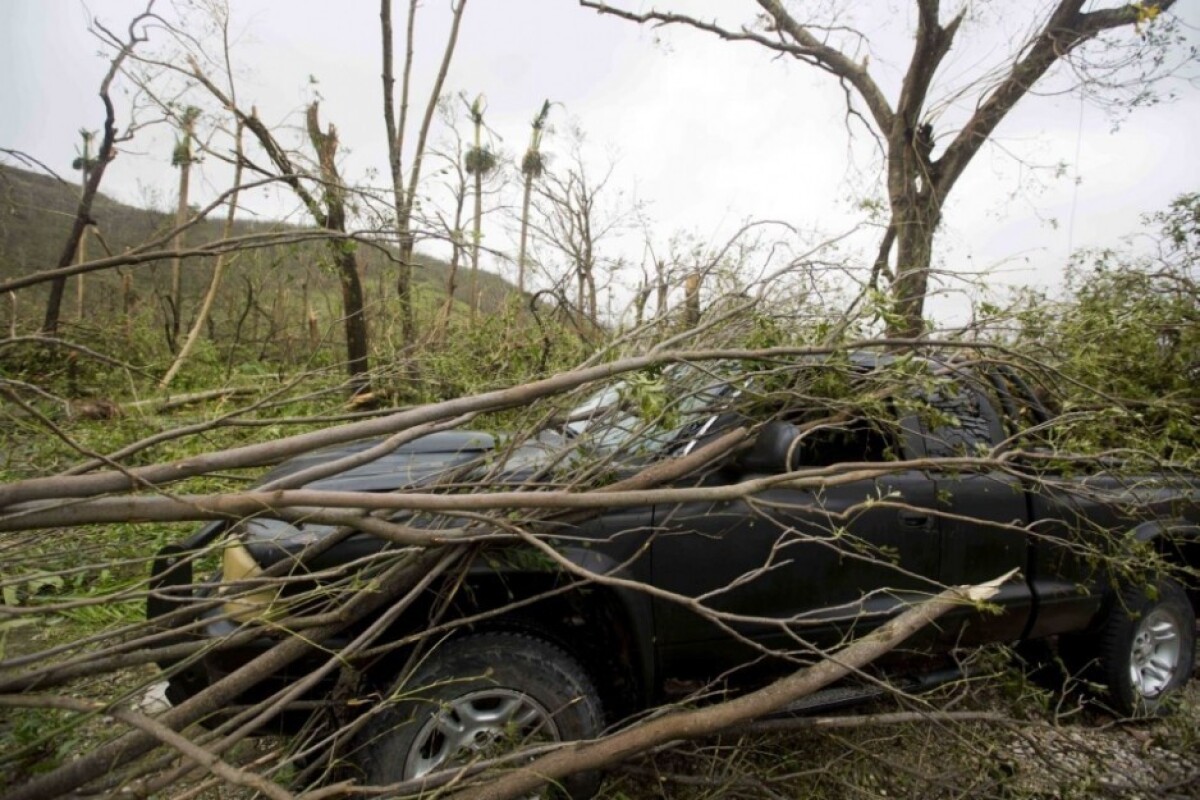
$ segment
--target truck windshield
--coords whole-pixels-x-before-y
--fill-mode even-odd
[[[586,445],[604,452],[623,450],[635,454],[655,454],[683,448],[710,429],[721,412],[729,410],[729,403],[738,393],[730,383],[711,370],[682,364],[664,370],[658,375],[648,379],[636,376],[604,386],[570,410],[563,432],[570,437],[582,439]]]

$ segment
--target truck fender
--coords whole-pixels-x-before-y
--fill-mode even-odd
[[[656,683],[656,671],[654,623],[651,599],[649,593],[630,586],[597,584],[616,602],[619,611],[628,627],[628,645],[631,650],[631,666],[642,690],[644,702],[650,702]],[[649,576],[638,576],[628,562],[620,562],[610,555],[590,548],[568,546],[561,549],[561,554],[574,564],[595,575],[614,578],[633,583],[646,583]]]
[[[653,615],[650,597],[631,584],[647,582],[648,576],[636,574],[640,563],[631,564],[594,549],[560,542],[556,551],[572,564],[600,577],[617,579],[618,583],[595,582],[588,597],[593,603],[588,609],[613,620],[621,630],[604,632],[618,634],[620,651],[636,686],[637,704],[642,707],[653,700],[656,674]],[[467,584],[478,589],[488,586],[511,597],[524,595],[526,591],[550,588],[564,579],[574,580],[579,577],[547,558],[530,559],[528,550],[516,549],[509,553],[499,551],[473,561],[468,570]],[[594,631],[587,637],[599,645],[602,631]]]
[[[1166,520],[1152,520],[1141,523],[1133,531],[1134,539],[1140,543],[1150,543],[1162,539],[1167,539],[1174,542],[1195,543],[1200,543],[1200,526],[1182,519],[1177,518]]]
[[[1190,575],[1182,569],[1175,577],[1182,583],[1194,609],[1200,615],[1200,525],[1186,520],[1176,518],[1172,519],[1147,521],[1137,526],[1133,532],[1135,541],[1151,545],[1170,563],[1191,571]]]

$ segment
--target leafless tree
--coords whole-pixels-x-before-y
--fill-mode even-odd
[[[400,77],[401,93],[398,115],[395,107],[394,90],[395,85],[393,28],[390,0],[381,0],[380,8],[383,62],[383,107],[388,143],[389,165],[396,230],[399,240],[398,254],[399,268],[397,287],[401,311],[402,334],[406,343],[411,344],[416,340],[416,325],[413,312],[411,287],[415,239],[414,216],[428,139],[437,106],[454,54],[466,0],[451,2],[452,23],[444,48],[438,72],[428,94],[423,115],[417,131],[406,182],[403,164],[408,126],[409,100],[412,89],[412,68],[418,0],[410,0],[407,17],[403,70]]]
[[[338,172],[336,162],[338,142],[336,130],[332,125],[327,132],[321,130],[318,117],[318,103],[314,101],[308,108],[306,116],[309,137],[318,160],[318,180],[323,192],[320,199],[309,189],[308,176],[302,171],[253,109],[248,114],[203,71],[196,58],[190,58],[189,74],[229,111],[256,139],[277,172],[273,174],[249,161],[246,166],[264,175],[276,177],[291,188],[319,228],[334,235],[328,241],[328,250],[337,269],[342,288],[343,314],[347,353],[346,365],[351,381],[351,390],[358,394],[369,389],[369,351],[363,292],[355,246],[346,236],[348,223],[345,196],[347,189]]]
[[[634,210],[616,207],[616,192],[610,184],[615,168],[610,164],[596,179],[594,169],[587,164],[577,143],[568,163],[546,171],[539,184],[534,187],[536,215],[529,225],[537,236],[566,259],[569,275],[562,278],[575,282],[575,305],[594,325],[599,319],[597,274],[606,264],[602,244],[630,223]]]
[[[57,263],[58,268],[68,267],[76,258],[85,229],[92,223],[91,208],[108,165],[115,156],[119,135],[116,119],[116,109],[111,98],[112,88],[126,61],[138,46],[147,40],[146,25],[151,20],[154,0],[149,1],[145,10],[130,22],[124,40],[96,22],[95,26],[98,33],[116,52],[100,85],[99,94],[105,110],[105,118],[93,167],[87,173],[87,179],[81,193],[73,224]],[[65,276],[52,279],[42,329],[43,335],[52,336],[57,335],[62,301],[66,283]]]
[[[654,27],[679,26],[701,31],[731,42],[748,43],[822,71],[845,89],[849,118],[869,127],[886,155],[885,181],[890,217],[873,267],[877,273],[894,273],[892,292],[895,312],[890,328],[895,336],[917,336],[923,331],[923,306],[928,287],[935,235],[948,197],[966,169],[1008,114],[1056,67],[1075,70],[1081,81],[1093,75],[1107,83],[1120,66],[1136,66],[1145,51],[1160,51],[1170,39],[1145,32],[1174,5],[1174,0],[1128,4],[1085,12],[1086,0],[1054,0],[1038,4],[1036,25],[1027,36],[1013,41],[982,78],[965,85],[953,85],[955,77],[938,73],[962,26],[970,20],[972,5],[965,2],[945,20],[940,0],[915,0],[917,22],[911,53],[898,94],[890,99],[879,76],[881,67],[871,65],[868,37],[844,23],[848,4],[834,3],[815,11],[779,0],[755,0],[759,16],[752,22],[738,27],[666,10],[635,11],[597,0],[580,0],[582,6],[598,12]],[[957,128],[940,129],[941,96],[953,97],[958,105],[970,97],[970,114]],[[1150,56],[1154,66],[1132,78],[1142,90],[1164,70],[1156,55]],[[1124,31],[1118,38],[1092,48],[1084,47],[1108,31]]]

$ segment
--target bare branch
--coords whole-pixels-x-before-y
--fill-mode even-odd
[[[745,721],[766,715],[808,695],[875,660],[959,604],[981,602],[995,595],[1007,575],[981,586],[951,588],[891,620],[874,632],[832,654],[829,658],[756,691],[710,708],[675,712],[593,742],[580,743],[536,759],[527,766],[500,776],[485,786],[468,788],[452,796],[461,800],[504,800],[536,790],[547,782],[575,772],[599,768],[668,741],[706,736]]]
[[[944,196],[958,179],[973,156],[1017,103],[1052,66],[1080,46],[1104,31],[1119,27],[1132,27],[1139,18],[1139,7],[1133,4],[1081,14],[1084,0],[1060,0],[1045,25],[1003,81],[984,98],[971,118],[951,143],[937,164],[940,193]],[[1176,0],[1164,0],[1156,5],[1162,12],[1170,9]]]

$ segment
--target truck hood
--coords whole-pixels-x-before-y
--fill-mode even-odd
[[[496,448],[496,438],[486,433],[465,431],[443,431],[420,437],[379,458],[337,474],[306,484],[304,488],[334,491],[391,491],[420,485],[448,469],[465,465],[480,458]],[[360,453],[379,444],[383,440],[371,439],[317,450],[281,463],[263,477],[261,483],[267,483],[296,474],[307,469]]]
[[[506,446],[488,433],[465,431],[444,431],[423,436],[374,460],[305,484],[304,488],[332,491],[387,492],[428,486],[449,471],[466,468],[469,474],[487,470],[489,486],[524,485],[547,482],[548,466],[563,461],[561,449],[566,440],[560,433],[546,431],[516,446]],[[253,517],[239,524],[242,542],[259,566],[268,566],[331,533],[336,528],[318,523],[295,524],[267,517]],[[371,439],[322,449],[285,461],[263,476],[260,485],[296,474],[301,471],[360,453],[380,443],[381,439]],[[317,557],[309,567],[320,568],[377,552],[386,545],[383,541],[360,532],[336,547],[336,553]],[[463,520],[447,515],[401,512],[391,517],[413,527],[437,529],[462,526]]]

